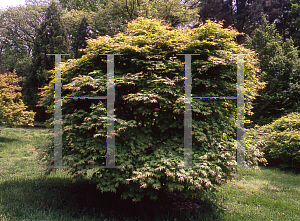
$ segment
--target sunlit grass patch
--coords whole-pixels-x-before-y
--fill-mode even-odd
[[[228,212],[224,214],[224,219],[229,220],[300,220],[300,201],[298,200],[300,195],[299,186],[300,176],[296,174],[284,172],[277,169],[265,168],[261,168],[261,170],[256,170],[242,169],[238,172],[243,176],[233,182],[231,182],[222,187],[220,187],[218,195],[222,203],[221,203]]]

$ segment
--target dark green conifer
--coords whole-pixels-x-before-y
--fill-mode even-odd
[[[83,52],[78,50],[83,49],[87,46],[86,39],[89,35],[88,33],[89,31],[87,20],[85,17],[83,17],[80,24],[78,26],[74,31],[72,34],[71,41],[72,41],[71,46],[71,48],[74,54],[74,58],[79,58],[85,53]]]
[[[264,125],[285,115],[295,111],[299,111],[299,100],[300,92],[299,87],[300,71],[299,60],[296,47],[295,49],[292,39],[287,39],[284,43],[281,36],[276,31],[274,24],[270,25],[264,17],[264,23],[260,28],[255,30],[254,35],[252,39],[248,37],[246,41],[249,48],[254,49],[259,55],[261,71],[260,76],[261,81],[267,82],[266,87],[258,92],[260,95],[253,104],[254,110],[253,108],[254,115],[250,117],[254,124]]]
[[[65,28],[61,20],[61,12],[57,2],[52,1],[48,8],[46,9],[46,13],[44,21],[41,24],[40,28],[36,30],[36,32],[33,49],[33,62],[31,70],[27,77],[25,81],[23,95],[24,93],[24,100],[31,110],[37,112],[36,118],[35,120],[39,121],[43,121],[48,118],[45,113],[45,109],[42,107],[37,107],[38,102],[39,98],[39,88],[42,88],[45,84],[49,83],[49,78],[50,74],[47,72],[55,67],[55,56],[51,56],[46,54],[64,54],[68,53],[69,49],[69,43],[67,33]]]

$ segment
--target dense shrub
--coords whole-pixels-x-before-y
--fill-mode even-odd
[[[0,125],[2,124],[6,126],[11,127],[18,125],[26,124],[32,126],[33,126],[33,122],[35,113],[31,111],[26,111],[26,107],[22,100],[22,95],[21,91],[22,89],[19,85],[21,78],[16,75],[15,69],[11,74],[11,72],[0,74]]]
[[[254,128],[247,130],[247,138],[248,142],[256,145],[261,151],[265,153],[265,158],[267,159],[269,166],[275,166],[279,167],[283,169],[292,170],[300,172],[300,113],[295,112],[278,119],[269,124],[259,127],[257,126]]]
[[[259,143],[254,143],[248,140],[246,135],[245,137],[245,155],[246,167],[251,168],[260,168],[258,167],[262,165],[265,166],[267,165],[267,160],[264,155],[265,155],[263,151],[261,150],[260,149]]]
[[[245,54],[245,85],[246,113],[251,114],[251,101],[255,98],[257,89],[264,85],[258,81],[255,55],[247,53],[251,51],[233,42],[238,33],[230,29],[223,29],[222,25],[210,21],[196,29],[181,29],[175,30],[163,25],[161,21],[140,18],[128,24],[127,32],[112,37],[105,36],[89,40],[85,56],[76,60],[70,60],[62,65],[62,96],[106,96],[106,57],[100,54],[124,54],[120,56],[115,56],[115,123],[116,145],[115,155],[116,163],[125,167],[120,169],[96,168],[105,165],[106,141],[106,100],[65,100],[62,105],[63,123],[63,147],[64,165],[71,167],[70,172],[75,179],[90,176],[92,181],[98,183],[98,187],[102,192],[121,190],[123,199],[129,197],[136,201],[147,195],[156,200],[159,189],[182,191],[186,195],[201,196],[214,190],[216,186],[231,178],[233,169],[228,166],[235,165],[235,132],[236,100],[205,100],[193,99],[192,105],[193,129],[193,165],[200,168],[175,168],[183,165],[184,155],[184,67],[185,57],[176,54],[194,53],[202,55],[192,57],[193,96],[232,96],[236,94],[237,57],[231,54]],[[54,80],[53,79],[43,92],[42,104],[48,107],[49,113],[53,113]],[[41,158],[53,166],[53,144],[42,149]],[[258,161],[252,155],[255,150],[250,148],[247,152],[247,157],[254,165]]]

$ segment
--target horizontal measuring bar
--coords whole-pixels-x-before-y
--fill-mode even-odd
[[[237,99],[237,96],[223,96],[219,97],[192,97],[190,98],[199,99]],[[107,99],[107,96],[96,96],[94,97],[62,97],[62,99]]]
[[[207,96],[209,97],[191,97],[194,99],[237,99],[237,96],[227,96],[215,97],[211,97]]]
[[[69,54],[45,54],[48,55],[71,55]]]
[[[81,96],[83,97],[62,97],[62,99],[107,99],[107,96],[99,96],[91,97],[87,97]]]

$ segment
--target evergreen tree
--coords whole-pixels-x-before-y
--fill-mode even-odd
[[[45,20],[41,24],[40,28],[36,30],[33,49],[33,62],[32,66],[31,71],[25,80],[24,85],[24,91],[23,91],[25,103],[29,106],[29,108],[38,113],[35,120],[42,121],[49,117],[45,113],[45,109],[42,107],[36,107],[39,99],[39,89],[49,82],[49,75],[51,75],[47,72],[55,67],[55,56],[50,56],[46,54],[64,54],[68,53],[69,49],[69,43],[67,33],[65,28],[60,18],[61,12],[56,2],[52,1],[48,8],[46,10]]]
[[[259,55],[261,71],[260,78],[261,81],[267,82],[266,87],[259,91],[260,96],[253,104],[254,110],[253,108],[254,115],[249,118],[254,122],[253,123],[261,125],[268,123],[286,114],[299,110],[299,103],[300,89],[298,84],[300,77],[299,60],[296,48],[293,45],[293,39],[287,39],[285,43],[277,32],[276,34],[275,24],[270,25],[267,20],[263,17],[263,24],[260,28],[255,30],[252,40],[248,35],[246,40],[248,47],[255,50]]]
[[[299,17],[300,11],[300,4],[298,0],[291,0],[291,11],[290,9],[289,14],[291,21],[290,34],[293,38],[294,40],[294,44],[297,48],[298,46],[298,51],[299,51],[300,45],[300,15]]]
[[[78,50],[83,49],[87,46],[86,39],[89,35],[89,27],[87,21],[87,20],[84,16],[76,29],[74,29],[74,30],[71,37],[71,50],[72,50],[74,54],[74,58],[79,58],[85,53]]]

